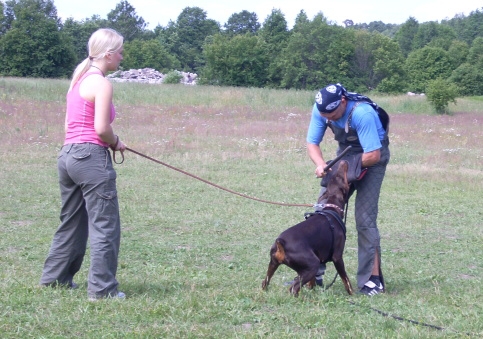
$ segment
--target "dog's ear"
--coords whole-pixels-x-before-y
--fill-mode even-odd
[[[338,174],[339,172],[341,176],[347,185],[348,185],[348,176],[349,166],[349,162],[345,160],[341,160],[338,169]]]
[[[346,201],[346,198],[349,187],[349,184],[347,180],[348,162],[343,160],[336,164],[333,169],[333,173],[327,186],[327,190],[324,194],[325,198],[332,201],[334,203],[343,205]]]
[[[334,180],[335,182],[334,184],[338,186],[346,185],[347,183],[347,174],[349,166],[348,162],[344,160],[340,160],[338,164],[336,165],[336,169],[332,170],[335,172],[332,176],[331,180]]]
[[[340,160],[340,162],[338,170],[341,170],[347,173],[349,166],[349,165],[348,161],[344,160]]]

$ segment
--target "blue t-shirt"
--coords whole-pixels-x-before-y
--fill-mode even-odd
[[[381,123],[377,113],[369,104],[360,101],[358,105],[354,110],[351,121],[351,128],[355,129],[362,147],[365,153],[371,152],[381,148],[382,146],[381,142],[385,135],[385,131]],[[327,119],[321,116],[315,104],[314,105],[306,139],[307,143],[318,145],[322,142],[327,126]],[[344,129],[348,118],[353,106],[356,104],[356,101],[351,101],[349,100],[345,111],[343,115],[340,119],[330,122],[334,125],[340,128]]]

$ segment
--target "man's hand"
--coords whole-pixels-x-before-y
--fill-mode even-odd
[[[324,169],[326,166],[325,162],[323,165],[321,165],[317,166],[315,170],[315,174],[317,178],[322,178],[327,174],[324,170]]]

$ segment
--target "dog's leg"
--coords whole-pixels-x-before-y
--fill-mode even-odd
[[[315,284],[315,275],[314,278],[310,280],[306,283],[307,288],[312,289],[314,288]]]
[[[320,264],[320,262],[318,258],[314,255],[313,260],[311,260],[310,265],[307,269],[303,274],[302,276],[303,276],[302,286],[306,285],[308,289],[312,289],[315,285],[315,277],[318,271]]]
[[[294,296],[298,296],[298,294],[302,286],[307,285],[308,288],[313,288],[315,285],[315,277],[319,267],[320,263],[319,259],[313,254],[312,258],[306,260],[307,264],[305,268],[297,270],[298,276],[295,280],[294,284],[291,286],[290,291]]]
[[[296,297],[298,297],[301,286],[301,280],[300,282],[301,277],[299,276],[297,276],[294,280],[293,284],[290,286],[289,291],[292,294]]]
[[[262,285],[262,289],[266,289],[266,288],[269,284],[270,280],[280,264],[284,262],[285,258],[285,250],[279,239],[277,239],[272,247],[270,251],[270,261],[267,272],[266,278],[263,280]]]
[[[335,260],[334,261],[334,265],[344,284],[345,288],[349,295],[353,295],[353,290],[350,281],[346,272],[344,262],[342,258]]]
[[[274,260],[272,258],[269,264],[266,276],[262,283],[262,289],[265,290],[268,286],[272,277],[280,264]]]

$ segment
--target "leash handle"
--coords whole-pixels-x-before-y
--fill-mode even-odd
[[[347,148],[343,151],[324,168],[324,172],[326,172],[338,162],[352,147],[350,144]]]
[[[122,164],[124,161],[124,156],[123,152],[119,152],[121,153],[122,160],[119,162],[116,161],[116,152],[115,150],[111,151],[113,152],[113,160],[115,164]]]

